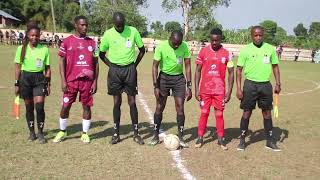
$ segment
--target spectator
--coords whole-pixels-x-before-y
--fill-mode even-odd
[[[311,52],[311,63],[312,63],[316,62],[314,60],[316,52],[316,49],[313,49]]]
[[[301,51],[300,52],[300,48],[296,49],[295,53],[295,57],[294,61],[298,61],[299,55]]]
[[[3,39],[4,35],[2,31],[0,29],[0,43],[3,44]]]

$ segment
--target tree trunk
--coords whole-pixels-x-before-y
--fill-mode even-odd
[[[182,0],[181,3],[183,9],[184,25],[184,35],[186,39],[189,37],[187,37],[189,30],[189,15],[190,7],[189,0]]]

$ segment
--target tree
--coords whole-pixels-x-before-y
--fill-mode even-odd
[[[183,16],[184,22],[183,26],[185,36],[187,36],[189,31],[190,31],[190,27],[193,27],[202,26],[208,21],[213,18],[213,14],[214,8],[220,5],[223,5],[228,6],[230,2],[230,0],[162,0],[162,7],[168,12],[170,12],[178,8],[182,8],[183,13],[182,16]]]
[[[210,32],[212,28],[218,28],[222,29],[222,25],[218,23],[218,22],[213,19],[212,19],[208,21],[207,24],[201,26],[199,25],[195,28],[193,36],[193,38],[199,41],[207,41],[209,37]]]
[[[146,17],[140,14],[139,8],[147,6],[146,0],[134,0],[130,1],[124,0],[87,0],[83,2],[83,7],[91,7],[82,11],[82,12],[89,17],[89,21],[92,25],[92,31],[97,34],[101,34],[107,29],[113,27],[112,17],[113,13],[118,11],[124,13],[126,17],[126,24],[136,27],[142,35],[147,34],[147,21]]]
[[[311,38],[320,39],[320,22],[312,22],[312,23],[309,28],[309,37]]]
[[[0,1],[0,9],[6,12],[6,13],[10,14],[19,19],[20,19],[22,24],[25,23],[26,19],[24,15],[22,13],[24,0],[7,0],[3,1]]]
[[[275,44],[277,45],[281,44],[286,41],[287,37],[287,33],[283,28],[278,26],[275,34]]]
[[[294,31],[295,35],[299,38],[306,38],[307,36],[307,30],[302,23],[299,23],[294,29]]]
[[[273,21],[269,20],[266,20],[259,24],[264,28],[264,41],[272,44],[276,44],[275,41],[275,35],[277,31],[277,23]]]
[[[174,21],[170,21],[166,23],[165,26],[165,31],[169,32],[169,33],[175,30],[182,31],[182,28],[179,22]]]
[[[163,26],[161,22],[159,21],[155,21],[157,22],[153,22],[150,27],[154,32],[154,33],[158,33],[163,31]]]

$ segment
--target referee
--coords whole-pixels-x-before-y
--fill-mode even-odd
[[[117,144],[120,140],[119,132],[121,111],[120,109],[122,102],[122,93],[124,92],[127,94],[128,102],[130,109],[130,114],[132,122],[132,126],[134,133],[133,140],[142,146],[144,142],[138,132],[138,113],[136,105],[136,95],[138,94],[137,79],[137,67],[145,53],[145,48],[140,35],[135,27],[125,25],[125,17],[121,12],[116,12],[113,16],[114,27],[111,28],[104,33],[100,46],[100,53],[99,55],[102,60],[109,68],[107,81],[108,87],[108,94],[113,96],[114,102],[113,110],[114,128],[114,134],[110,143],[113,144]],[[135,45],[137,45],[139,52],[138,56],[135,58]],[[104,56],[108,50],[108,57]]]
[[[180,31],[173,31],[169,39],[161,43],[155,50],[154,59],[152,68],[152,72],[154,89],[154,93],[156,100],[156,107],[154,115],[154,137],[148,144],[154,146],[160,143],[159,137],[159,133],[160,127],[162,122],[163,112],[165,108],[168,96],[170,96],[170,91],[171,91],[175,101],[176,117],[178,128],[178,135],[180,142],[180,146],[184,147],[188,147],[188,144],[184,141],[183,136],[184,127],[185,121],[184,104],[185,100],[189,101],[192,97],[191,84],[191,55],[190,50],[187,44],[183,39],[183,33]],[[186,77],[184,76],[183,71],[183,66],[185,66]],[[160,68],[160,72],[158,71]]]
[[[276,151],[280,151],[272,137],[272,131],[273,127],[271,115],[273,96],[273,89],[270,81],[270,77],[273,71],[276,83],[274,89],[274,93],[279,94],[281,90],[280,75],[278,63],[279,61],[274,47],[266,42],[263,42],[264,30],[262,26],[254,26],[251,30],[251,37],[253,41],[241,50],[238,58],[236,84],[237,82],[237,97],[241,102],[240,108],[243,109],[243,114],[241,120],[240,127],[241,133],[240,142],[236,150],[245,150],[245,136],[248,130],[249,121],[253,109],[255,109],[257,103],[262,112],[264,124],[264,128],[267,140],[266,144],[266,148]],[[242,71],[244,71],[245,79],[242,90],[241,87]]]
[[[50,94],[50,81],[51,77],[50,62],[49,52],[48,48],[40,44],[39,45],[40,37],[40,29],[37,25],[33,23],[29,23],[27,27],[26,36],[24,40],[22,45],[17,48],[15,59],[15,94],[20,96],[24,99],[26,110],[26,118],[28,127],[30,132],[29,141],[33,141],[38,138],[39,142],[42,144],[46,143],[46,140],[44,136],[43,131],[45,119],[44,102],[45,96]],[[34,109],[36,109],[36,114],[38,130],[38,135],[35,134],[34,125],[34,121],[35,117],[34,113]]]

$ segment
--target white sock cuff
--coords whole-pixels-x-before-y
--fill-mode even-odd
[[[83,132],[87,133],[88,132],[90,128],[91,120],[89,120],[83,119],[82,122]]]
[[[59,120],[60,129],[62,130],[66,130],[67,124],[67,117],[66,119],[62,119],[61,116]]]

